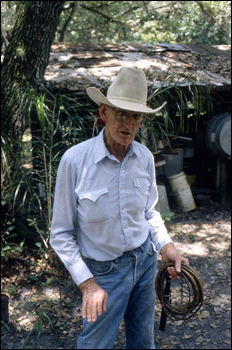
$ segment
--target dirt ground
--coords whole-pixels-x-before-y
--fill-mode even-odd
[[[231,310],[230,247],[231,219],[230,206],[222,207],[210,201],[207,206],[198,208],[190,213],[176,213],[172,220],[166,223],[167,228],[179,251],[189,259],[191,265],[198,273],[202,280],[204,288],[204,305],[196,315],[188,321],[174,321],[168,318],[165,332],[158,331],[161,307],[157,300],[154,332],[156,347],[160,349],[231,349]],[[2,270],[2,292],[8,293],[10,299],[9,304],[10,320],[8,324],[2,324],[1,349],[76,349],[76,340],[82,329],[81,316],[81,297],[79,289],[72,281],[68,274],[56,259],[49,262],[40,256],[38,252],[30,252],[26,249],[17,259],[9,259],[6,271]],[[115,349],[125,349],[125,334],[122,322],[115,345]],[[159,267],[163,264],[159,258]]]

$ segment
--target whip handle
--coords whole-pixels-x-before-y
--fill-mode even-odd
[[[163,306],[162,309],[160,320],[160,323],[159,330],[163,332],[165,331],[167,316],[167,314]],[[166,279],[165,291],[164,292],[167,300],[169,303],[170,295],[170,291],[171,279],[170,281],[169,276],[167,276]]]

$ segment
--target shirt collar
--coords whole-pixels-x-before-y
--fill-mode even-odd
[[[95,147],[95,163],[97,163],[106,157],[110,158],[112,157],[105,145],[104,138],[104,128],[97,137],[97,139]],[[132,156],[134,153],[136,156],[140,156],[137,153],[137,146],[136,148],[133,141],[129,146],[128,152],[127,153],[127,157]]]
[[[95,148],[95,163],[97,163],[103,159],[107,156],[109,156],[109,153],[105,145],[104,140],[104,128],[97,137]]]

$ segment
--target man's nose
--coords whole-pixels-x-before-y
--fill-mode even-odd
[[[133,116],[131,116],[127,117],[124,121],[124,125],[125,124],[130,127],[133,125],[135,125],[135,120]]]

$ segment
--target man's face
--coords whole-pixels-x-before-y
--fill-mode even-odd
[[[106,125],[106,134],[109,142],[114,142],[123,146],[127,148],[133,141],[139,128],[143,125],[144,117],[139,113],[133,112],[128,114],[128,112],[114,108],[104,104],[100,105],[100,114],[101,118],[105,121]]]

